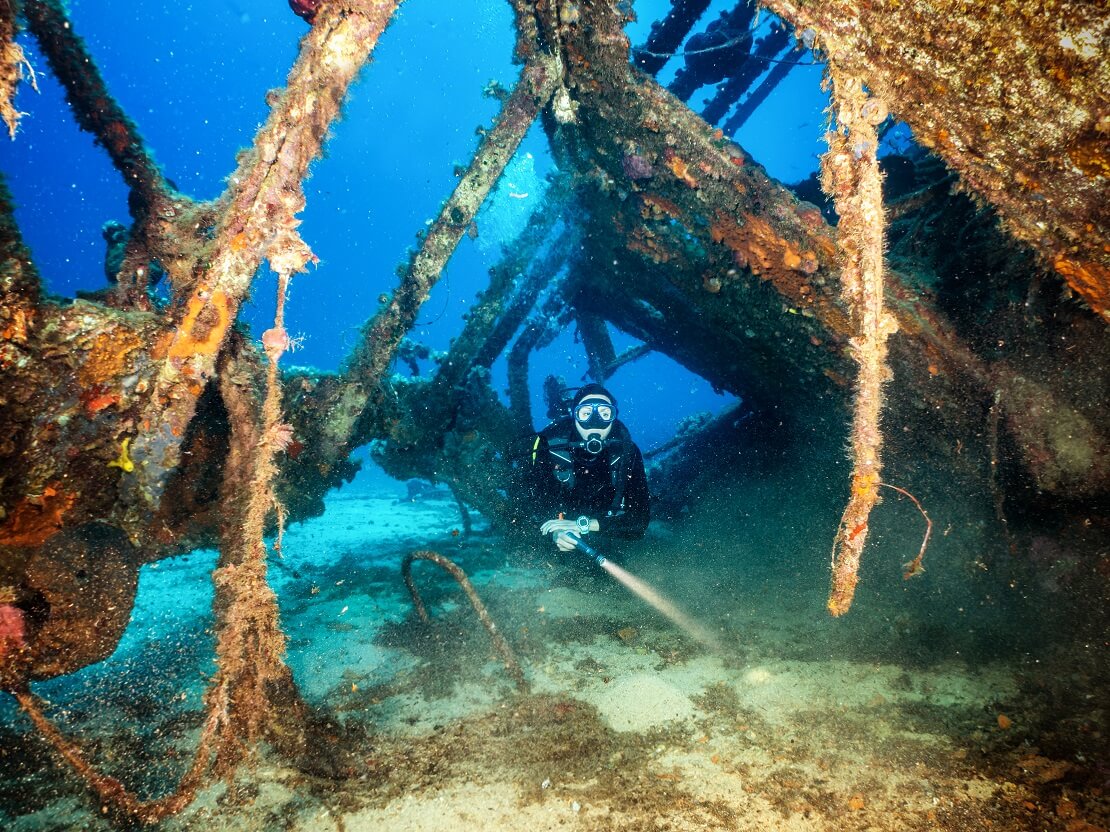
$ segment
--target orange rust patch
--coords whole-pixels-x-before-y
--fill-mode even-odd
[[[643,255],[657,263],[665,263],[672,259],[672,254],[662,246],[654,236],[649,234],[642,228],[636,228],[627,238],[626,245],[628,249]]]
[[[1067,154],[1071,161],[1089,177],[1110,177],[1110,156],[1107,152],[1107,145],[1105,137],[1098,135],[1092,135],[1081,140],[1068,150]]]
[[[121,401],[118,395],[98,385],[80,394],[79,398],[86,411],[89,415],[93,415],[106,408]]]
[[[1066,279],[1070,287],[1083,296],[1096,314],[1105,315],[1110,307],[1110,270],[1094,262],[1073,260],[1062,255],[1057,257],[1053,264],[1056,271]]]
[[[218,351],[231,320],[231,302],[226,293],[221,290],[215,290],[207,300],[195,292],[189,300],[184,317],[167,350],[167,357],[172,358],[186,359],[198,355],[213,355]]]
[[[667,160],[667,165],[674,174],[691,188],[695,188],[699,185],[690,173],[687,163],[677,155],[671,155]]]
[[[76,498],[75,494],[58,491],[59,482],[45,489],[41,496],[26,496],[15,507],[4,524],[0,526],[0,544],[12,546],[39,546],[61,528],[63,515],[71,508]]]
[[[774,251],[786,245],[786,241],[778,237],[768,222],[754,215],[744,214],[745,225],[741,225],[720,215],[710,228],[711,239],[715,242],[722,243],[733,251],[739,265],[748,267],[753,274],[760,275],[773,269],[775,264],[773,255]]]
[[[682,212],[677,204],[659,195],[647,193],[642,195],[642,199],[645,204],[645,206],[641,213],[646,218],[656,217],[661,214],[665,214],[675,218],[679,217]]]
[[[20,306],[15,306],[9,312],[10,317],[4,330],[0,335],[0,339],[20,344],[27,342],[30,318],[32,317],[32,311]]]
[[[78,371],[78,380],[82,387],[91,388],[100,385],[114,385],[132,369],[132,355],[143,346],[143,341],[134,331],[117,325],[98,334],[90,347]]]

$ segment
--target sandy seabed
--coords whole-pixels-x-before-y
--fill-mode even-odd
[[[333,713],[361,738],[347,741],[346,777],[332,778],[263,754],[230,784],[213,784],[163,828],[177,830],[575,830],[1051,830],[1091,832],[1110,826],[1110,770],[1096,750],[1105,746],[1106,691],[1088,687],[1083,658],[1059,653],[985,661],[938,650],[925,662],[898,661],[896,651],[850,650],[825,618],[819,599],[790,595],[772,578],[698,583],[689,562],[681,562],[686,581],[670,584],[667,573],[690,548],[657,528],[627,562],[715,632],[720,645],[708,651],[587,562],[568,562],[537,537],[534,549],[509,551],[476,520],[474,534],[464,536],[455,502],[445,490],[405,501],[405,486],[371,474],[329,498],[327,515],[289,530],[283,560],[270,569],[289,639],[288,661],[307,700]],[[213,668],[209,579],[216,553],[201,552],[145,567],[131,627],[114,657],[69,678],[36,686],[53,704],[52,716],[104,769],[150,794],[166,789],[181,773],[199,733],[202,691]],[[8,765],[0,780],[0,823],[9,830],[107,829],[94,801],[58,764],[9,702],[0,713]],[[525,669],[530,691],[517,691],[460,590],[431,564],[413,567],[434,621],[421,625],[399,575],[400,558],[415,548],[434,548],[463,566]],[[857,636],[903,643],[914,622],[896,617]]]

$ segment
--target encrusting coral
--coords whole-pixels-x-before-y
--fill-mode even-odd
[[[1105,321],[1110,321],[1110,154],[1110,65],[1105,58],[1110,25],[1105,3],[1071,0],[1031,3],[988,0],[910,0],[894,3],[848,0],[767,0],[766,5],[801,31],[817,31],[826,54],[836,55],[844,71],[866,78],[870,89],[913,129],[915,137],[959,173],[965,186],[996,208],[1011,233],[1034,248]]]
[[[832,585],[827,609],[836,617],[849,610],[858,580],[859,561],[868,535],[868,517],[878,498],[881,469],[883,386],[891,376],[887,361],[887,338],[898,328],[895,319],[884,310],[884,212],[881,175],[876,154],[878,149],[877,126],[888,114],[884,102],[868,94],[861,79],[845,72],[831,55],[828,66],[835,129],[828,133],[829,150],[822,159],[822,181],[825,191],[833,197],[839,218],[836,241],[841,255],[841,295],[850,313],[854,333],[850,341],[851,354],[858,366],[854,396],[851,443],[853,465],[850,497],[841,519],[833,550]]]
[[[15,0],[0,0],[0,117],[7,126],[10,137],[14,139],[22,113],[15,107],[14,100],[19,83],[29,76],[32,87],[38,89],[35,74],[20,45],[15,42],[16,31],[15,8]]]

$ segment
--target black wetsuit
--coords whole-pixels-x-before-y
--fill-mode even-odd
[[[650,499],[642,455],[623,423],[616,421],[602,451],[593,455],[584,449],[572,419],[566,418],[553,423],[531,439],[524,462],[524,498],[527,502],[520,514],[538,528],[544,521],[556,518],[560,512],[571,521],[584,514],[598,521],[601,534],[630,539],[642,538],[650,518]]]

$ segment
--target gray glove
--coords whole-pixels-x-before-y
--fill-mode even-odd
[[[544,522],[540,529],[541,534],[546,535],[550,534],[560,551],[570,551],[576,548],[577,540],[591,531],[595,532],[599,530],[599,522],[584,515],[574,520],[560,519],[554,519]]]
[[[567,552],[572,551],[577,548],[580,538],[576,532],[566,531],[558,531],[553,534],[553,538],[558,549],[562,552]]]

